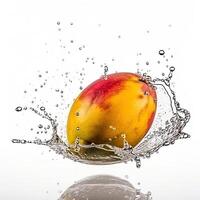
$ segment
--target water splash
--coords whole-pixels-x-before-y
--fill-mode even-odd
[[[58,135],[58,124],[55,118],[54,120],[43,105],[38,109],[29,106],[26,110],[19,106],[16,109],[17,112],[26,111],[30,111],[47,120],[51,126],[52,132],[52,137],[48,140],[42,140],[38,138],[34,140],[16,139],[11,140],[13,143],[45,145],[54,151],[58,154],[63,156],[63,158],[67,158],[84,163],[101,165],[118,163],[120,162],[135,161],[138,168],[141,166],[141,158],[148,158],[162,147],[174,144],[176,140],[189,138],[191,136],[183,131],[190,118],[190,113],[186,109],[182,108],[176,98],[175,92],[172,90],[171,81],[175,68],[170,66],[168,76],[165,78],[152,78],[146,73],[141,74],[138,70],[138,74],[142,77],[142,81],[146,82],[156,89],[158,98],[157,107],[157,112],[152,127],[140,143],[134,148],[128,144],[123,134],[121,136],[124,141],[124,147],[120,148],[106,144],[100,144],[98,145],[93,143],[89,145],[81,145],[78,137],[74,145],[70,145]],[[108,67],[104,68],[104,74],[107,78]],[[39,124],[39,128],[43,128],[42,124]],[[79,116],[78,112],[75,116]],[[77,130],[81,129],[77,126]]]

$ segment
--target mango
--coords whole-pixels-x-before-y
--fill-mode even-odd
[[[78,137],[80,144],[109,144],[118,147],[123,147],[124,143],[124,138],[133,148],[144,138],[151,126],[156,112],[157,102],[156,90],[139,75],[137,74],[124,72],[107,75],[95,81],[85,88],[75,100],[69,112],[67,123],[67,134],[68,144],[74,144]]]

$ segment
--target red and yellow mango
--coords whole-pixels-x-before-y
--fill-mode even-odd
[[[79,138],[81,144],[89,144],[93,143],[98,144],[110,144],[119,147],[123,147],[124,137],[129,144],[134,147],[141,141],[148,131],[153,121],[155,114],[157,105],[156,102],[156,92],[153,87],[143,80],[140,75],[129,73],[117,73],[108,75],[106,79],[103,77],[95,81],[85,88],[78,97],[77,97],[72,106],[68,117],[67,126],[67,136],[69,144],[74,144],[76,139]]]

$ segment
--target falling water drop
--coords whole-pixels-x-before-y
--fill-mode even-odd
[[[171,72],[175,71],[175,67],[172,66],[169,68]]]
[[[159,50],[159,55],[164,55],[165,53],[165,51],[163,50]]]
[[[104,78],[106,81],[107,77],[108,67],[106,66],[104,66]]]
[[[43,107],[40,107],[41,112],[42,111],[45,111],[45,107],[41,106]]]
[[[18,106],[15,110],[18,112],[22,111],[22,107]]]
[[[39,124],[38,127],[39,128],[41,129],[42,127],[43,129],[43,125],[41,124]]]

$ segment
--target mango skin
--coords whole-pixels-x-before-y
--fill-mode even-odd
[[[67,138],[69,144],[74,144],[77,137],[78,137],[81,144],[89,144],[93,143],[98,144],[108,144],[120,147],[124,147],[124,137],[129,144],[133,147],[137,145],[143,138],[150,128],[154,118],[157,106],[156,91],[137,74],[129,73],[123,72],[125,73],[117,73],[108,75],[106,79],[103,77],[95,81],[85,88],[78,97],[77,97],[72,106],[69,113],[67,123]]]

